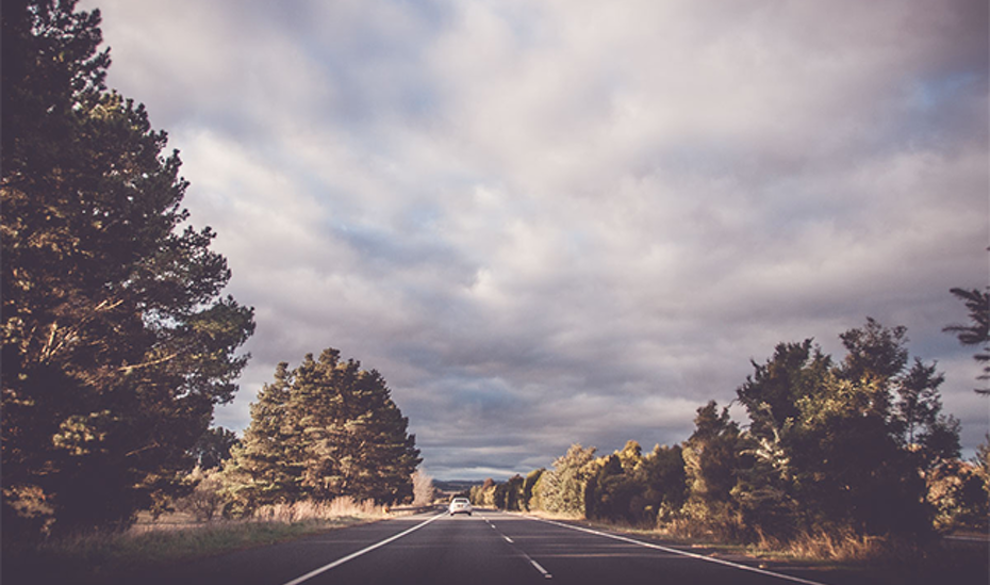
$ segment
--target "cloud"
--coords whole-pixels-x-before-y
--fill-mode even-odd
[[[422,448],[428,469],[439,478],[507,473],[548,465],[574,441],[611,451],[632,438],[645,444],[678,442],[690,435],[694,410],[712,397],[727,404],[752,367],[770,355],[776,343],[814,337],[828,352],[842,354],[837,335],[870,317],[909,327],[913,353],[939,362],[948,375],[943,390],[948,411],[964,417],[966,447],[979,443],[986,424],[971,394],[976,365],[941,327],[966,316],[947,288],[985,284],[989,225],[987,5],[959,0],[933,11],[920,2],[829,3],[589,2],[191,2],[149,3],[103,0],[105,40],[113,47],[109,84],[142,103],[183,153],[193,224],[211,224],[234,273],[229,292],[257,309],[258,330],[248,347],[253,356],[236,403],[217,412],[217,423],[240,429],[248,423],[247,404],[278,364],[333,345],[385,375]]]

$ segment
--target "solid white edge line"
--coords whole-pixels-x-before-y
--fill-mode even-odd
[[[445,513],[441,513],[433,517],[404,531],[369,546],[318,568],[286,583],[283,585],[298,585],[314,577],[394,541],[432,522],[445,515]]]
[[[746,565],[676,549],[604,532],[579,526],[571,525],[533,516],[525,516],[525,517],[554,525],[625,542],[670,553],[684,556],[731,567],[798,583],[805,585],[827,585],[822,583]]]

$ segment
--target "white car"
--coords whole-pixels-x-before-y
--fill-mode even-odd
[[[462,497],[456,497],[449,503],[449,514],[454,515],[460,513],[464,513],[470,516],[473,510],[472,506],[468,498]]]

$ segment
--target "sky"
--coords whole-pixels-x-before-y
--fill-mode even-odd
[[[79,9],[101,8],[105,43],[112,49],[108,85],[149,108],[151,121],[181,153],[192,225],[213,227],[234,276],[225,292],[256,311],[257,330],[245,349],[253,355],[233,403],[217,409],[214,423],[241,432],[250,421],[249,406],[282,360],[293,366],[330,346],[382,373],[417,439],[427,474],[442,479],[502,478],[552,464],[574,442],[610,453],[632,438],[647,448],[686,440],[697,408],[714,399],[726,406],[757,363],[766,361],[778,342],[813,339],[839,360],[844,354],[838,335],[873,318],[887,326],[906,325],[912,356],[939,362],[945,411],[962,420],[964,452],[970,454],[988,430],[990,400],[974,395],[979,366],[944,326],[968,321],[965,307],[948,289],[984,287],[990,278],[990,159],[988,155],[988,18],[986,0],[785,2],[781,1],[408,0],[404,1],[84,0]]]

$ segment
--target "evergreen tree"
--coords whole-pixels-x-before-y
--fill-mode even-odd
[[[587,517],[629,521],[634,523],[646,520],[647,500],[645,496],[648,487],[643,467],[647,458],[642,457],[642,449],[638,442],[630,439],[623,448],[606,457],[596,460],[596,471],[588,481],[585,491],[585,507]]]
[[[766,365],[755,365],[756,373],[737,391],[741,402],[745,405],[753,422],[745,437],[751,443],[733,495],[743,508],[744,520],[769,534],[793,531],[795,522],[809,529],[847,527],[866,534],[923,532],[928,513],[924,505],[923,471],[958,454],[958,420],[942,416],[938,388],[944,377],[919,359],[908,369],[907,336],[904,327],[887,328],[870,318],[863,328],[849,330],[840,336],[848,352],[842,363],[832,364],[831,358],[811,349],[811,343],[781,345]],[[795,514],[791,522],[780,521],[786,514]]]
[[[942,331],[954,333],[963,345],[980,347],[980,349],[974,356],[974,360],[983,365],[982,373],[976,379],[985,383],[990,382],[990,286],[983,290],[954,288],[950,290],[953,295],[962,300],[969,311],[969,316],[971,321],[970,325],[954,324],[945,327]],[[990,395],[990,388],[974,389],[978,394]]]
[[[942,407],[940,398],[939,387],[944,381],[944,376],[936,372],[936,364],[926,365],[917,357],[911,370],[900,380],[896,387],[898,398],[894,406],[897,417],[908,445],[913,445],[924,436],[925,430],[935,426]]]
[[[584,449],[580,444],[574,444],[568,450],[566,454],[553,461],[554,468],[543,473],[539,480],[539,501],[542,509],[549,512],[585,518],[585,489],[589,480],[595,472],[595,448]]]
[[[163,154],[167,134],[152,130],[145,108],[104,88],[110,50],[96,52],[101,40],[99,11],[74,13],[74,0],[5,0],[3,8],[2,199],[2,308],[3,526],[8,534],[99,526],[125,526],[137,510],[179,491],[178,476],[192,466],[190,450],[209,425],[215,404],[231,401],[237,387],[234,382],[248,359],[234,354],[254,330],[253,311],[219,295],[231,276],[223,257],[209,249],[214,232],[187,227],[188,213],[180,206],[188,184],[178,174],[181,163],[177,153]]]
[[[524,484],[525,480],[521,475],[517,474],[507,480],[505,484],[505,509],[512,511],[519,511],[524,509]]]
[[[773,442],[779,439],[779,434],[789,420],[793,421],[799,412],[798,402],[803,397],[812,394],[824,375],[832,368],[831,358],[824,355],[810,338],[800,343],[781,343],[776,346],[774,354],[764,365],[751,361],[755,371],[737,391],[739,401],[746,407],[751,423],[749,431],[756,439]]]
[[[196,461],[198,467],[203,470],[219,469],[225,461],[231,457],[231,449],[240,442],[235,433],[223,427],[216,427],[208,430],[202,435],[192,449],[192,454]]]
[[[655,522],[668,519],[681,510],[686,498],[687,480],[682,449],[678,444],[672,447],[656,445],[652,453],[644,457],[641,465],[637,470],[637,474],[645,488],[644,493],[644,515]]]
[[[348,495],[359,500],[372,499],[380,503],[395,503],[412,496],[411,475],[420,462],[414,436],[407,433],[408,422],[394,402],[384,379],[378,372],[361,370],[359,361],[341,361],[338,350],[326,349],[317,361],[309,353],[295,370],[289,370],[286,362],[278,365],[273,383],[265,385],[251,409],[252,420],[227,469],[233,495],[244,505],[294,501],[305,498],[325,500]]]
[[[530,472],[526,477],[523,486],[523,490],[522,499],[520,503],[523,510],[526,511],[535,510],[540,507],[533,500],[537,484],[545,471],[545,468],[540,468]]]
[[[697,410],[694,433],[684,444],[682,452],[685,464],[688,492],[688,498],[685,504],[685,512],[703,525],[707,524],[711,528],[718,526],[732,530],[730,519],[734,506],[731,492],[736,483],[736,474],[739,467],[739,456],[742,450],[738,425],[730,419],[727,406],[719,412],[716,401],[712,401]]]

